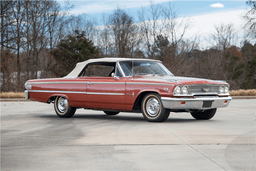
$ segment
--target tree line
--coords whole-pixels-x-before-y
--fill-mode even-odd
[[[76,63],[90,58],[107,57],[115,57],[148,58],[161,60],[174,75],[181,76],[188,76],[220,80],[225,80],[230,83],[232,89],[249,89],[256,88],[256,23],[255,19],[256,13],[256,1],[247,1],[246,3],[250,8],[244,16],[245,25],[243,30],[237,30],[232,23],[216,25],[215,30],[208,38],[210,46],[206,48],[202,48],[200,44],[202,40],[197,34],[189,39],[185,38],[186,32],[190,29],[192,21],[188,17],[183,19],[179,18],[177,9],[172,1],[167,5],[155,4],[151,3],[149,8],[141,8],[136,15],[132,14],[125,10],[117,8],[110,14],[105,14],[99,19],[89,17],[85,14],[77,15],[73,15],[69,12],[74,6],[67,1],[63,7],[56,0],[28,0],[24,1],[18,0],[1,0],[1,71],[0,75],[1,83],[1,91],[22,91],[26,80],[31,79],[55,77],[59,77],[64,76],[74,68]],[[240,46],[237,46],[237,37],[242,32],[246,33],[247,38],[241,41]]]

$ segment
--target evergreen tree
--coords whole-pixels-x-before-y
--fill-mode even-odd
[[[225,59],[229,61],[226,64],[227,71],[229,75],[229,78],[233,81],[235,81],[238,86],[237,88],[244,89],[255,89],[256,87],[256,47],[249,43],[250,42],[245,41],[243,46],[240,51],[234,46],[230,47],[227,51],[225,55]]]
[[[66,39],[62,40],[60,44],[51,52],[55,59],[57,63],[56,64],[52,70],[56,76],[64,76],[68,74],[75,67],[78,62],[81,62],[87,60],[91,58],[97,58],[99,53],[98,49],[93,45],[92,41],[87,39],[85,36],[84,32],[80,32],[76,30],[74,35],[68,35]]]
[[[246,61],[244,65],[245,67],[245,77],[246,83],[242,85],[241,84],[241,88],[246,89],[255,89],[256,87],[256,43],[254,46],[248,42],[245,42],[244,45],[241,50],[243,54],[243,57],[245,60]]]

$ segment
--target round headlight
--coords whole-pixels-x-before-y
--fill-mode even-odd
[[[183,86],[181,90],[182,94],[187,94],[188,93],[188,89],[187,86]]]
[[[224,86],[220,86],[219,91],[222,95],[225,91],[225,90]]]
[[[229,89],[226,85],[224,92],[225,90],[225,93],[228,93],[229,91]]]
[[[173,93],[174,91],[174,95],[175,93],[177,95],[181,93],[181,88],[178,86],[177,85],[174,89]]]

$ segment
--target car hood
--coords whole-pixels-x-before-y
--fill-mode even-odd
[[[134,78],[134,81],[139,81],[162,82],[167,83],[180,84],[228,84],[224,81],[218,80],[214,80],[198,78],[188,77],[170,76],[159,76],[155,75],[157,76],[145,76],[138,78]]]

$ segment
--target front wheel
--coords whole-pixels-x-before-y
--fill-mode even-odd
[[[57,115],[62,118],[68,118],[72,117],[75,113],[76,112],[76,108],[70,106],[67,98],[65,97],[60,96],[56,98],[54,104],[54,108]]]
[[[142,101],[141,108],[144,117],[147,121],[154,122],[161,122],[165,121],[169,117],[170,111],[170,110],[164,108],[162,103],[160,95],[155,93],[150,93],[145,96],[144,97]]]
[[[217,110],[216,107],[215,109],[211,109],[202,111],[197,111],[191,112],[191,114],[195,119],[200,120],[208,120],[212,118],[215,114]]]

